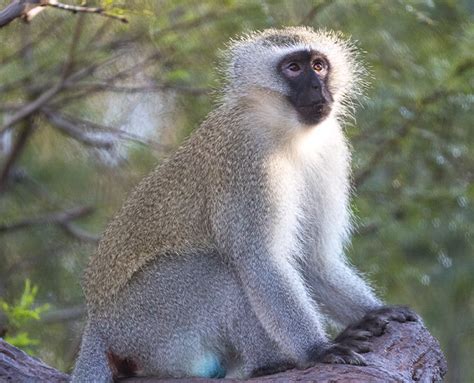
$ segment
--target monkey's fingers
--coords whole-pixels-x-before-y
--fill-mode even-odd
[[[389,312],[388,319],[394,320],[399,322],[402,323],[409,321],[418,321],[419,319],[418,315],[413,311],[407,307],[403,306],[393,306],[388,308],[391,310]]]
[[[370,331],[366,330],[362,328],[353,328],[352,326],[347,328],[341,333],[336,337],[335,342],[338,343],[342,342],[344,339],[348,338],[360,341],[364,341],[370,339],[373,335],[374,334]]]
[[[386,306],[369,313],[366,317],[377,318],[381,318],[390,321],[396,321],[402,323],[409,321],[419,321],[420,319],[418,315],[413,311],[407,307],[403,306]]]
[[[358,353],[358,352],[347,346],[339,344],[335,344],[326,351],[323,355],[320,360],[322,363],[335,364],[349,364],[354,365],[363,366],[367,365],[364,357]]]

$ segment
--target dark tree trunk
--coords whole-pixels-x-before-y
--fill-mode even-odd
[[[381,337],[372,338],[373,351],[364,356],[369,365],[362,367],[358,366],[318,364],[313,367],[303,371],[297,370],[291,370],[273,375],[250,379],[251,382],[329,382],[333,383],[346,382],[441,382],[447,370],[446,360],[438,344],[421,322],[410,322],[404,323],[390,322],[387,326],[385,333]],[[68,381],[68,376],[49,367],[37,359],[31,357],[0,339],[0,381],[23,382],[64,382]],[[134,383],[149,383],[159,381],[153,377],[143,378],[132,378],[122,379],[121,382]],[[210,379],[198,379],[159,380],[161,382],[210,382]],[[239,382],[243,381],[227,379],[219,379],[219,383]]]

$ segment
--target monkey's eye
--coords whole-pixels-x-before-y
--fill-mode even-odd
[[[326,68],[326,64],[323,61],[319,60],[315,60],[312,65],[313,70],[319,73],[323,72]]]
[[[301,70],[301,68],[299,64],[292,62],[294,63],[290,63],[287,67],[287,69],[293,72],[297,72]]]
[[[296,62],[289,62],[291,63],[284,64],[282,67],[282,71],[287,77],[292,78],[296,77],[300,75],[302,71],[302,69],[301,65]]]

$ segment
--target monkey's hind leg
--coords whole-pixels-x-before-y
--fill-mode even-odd
[[[110,368],[108,361],[104,343],[101,336],[91,323],[88,323],[84,331],[79,358],[77,360],[75,368],[73,373],[71,383],[98,383],[113,382],[113,374]]]
[[[238,362],[228,372],[225,378],[234,378],[243,379],[271,374],[287,370],[295,367],[295,363],[289,356],[285,355],[276,342],[272,340],[261,324],[256,316],[251,309],[248,301],[238,303],[238,308],[234,322],[229,330],[229,338],[232,339],[233,347],[237,355]]]

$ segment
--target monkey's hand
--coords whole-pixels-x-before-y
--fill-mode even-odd
[[[364,366],[366,363],[364,358],[361,354],[365,353],[370,351],[370,345],[369,340],[372,336],[371,332],[360,329],[347,328],[325,349],[320,353],[316,359],[318,362],[334,364],[347,364]]]
[[[385,331],[387,324],[391,321],[402,323],[410,321],[419,321],[420,319],[417,314],[407,307],[403,306],[385,306],[369,312],[358,322],[350,326],[339,335],[340,336],[349,330],[364,330],[370,332],[374,336],[381,336]]]
[[[361,354],[371,351],[370,337],[380,336],[384,333],[389,321],[396,321],[402,323],[409,321],[416,321],[420,320],[419,316],[407,307],[399,306],[384,306],[384,307],[374,310],[365,315],[360,321],[348,326],[345,330],[338,335],[331,346],[320,356],[319,361],[326,363],[353,364],[354,365],[366,365],[364,358]]]

